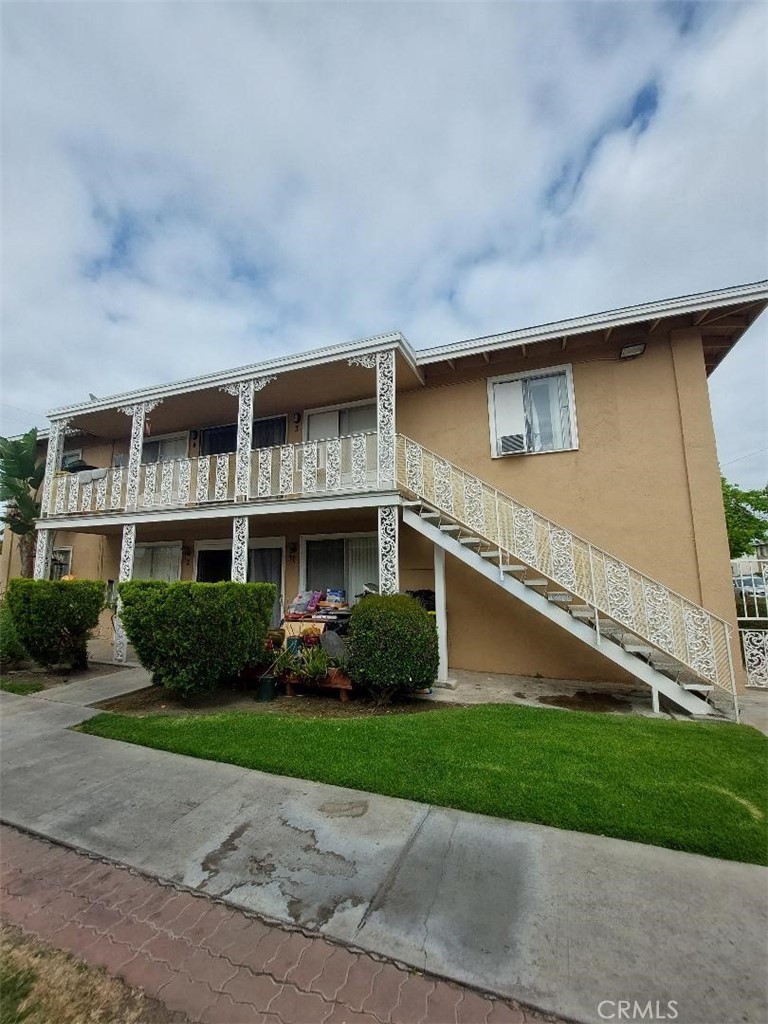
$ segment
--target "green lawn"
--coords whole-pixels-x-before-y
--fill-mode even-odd
[[[18,695],[26,695],[41,692],[44,688],[43,684],[39,682],[31,682],[15,681],[4,678],[0,678],[0,690],[12,693]]]
[[[83,732],[257,769],[507,818],[616,837],[734,860],[768,864],[767,738],[753,728],[728,724],[703,724],[487,704],[469,709],[434,710],[420,714],[339,719],[321,719],[230,713],[205,716],[127,716],[103,713],[80,726]]]

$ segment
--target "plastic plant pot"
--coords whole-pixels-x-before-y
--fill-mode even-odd
[[[255,700],[258,702],[266,702],[275,700],[277,679],[276,677],[267,675],[261,677],[258,681]]]

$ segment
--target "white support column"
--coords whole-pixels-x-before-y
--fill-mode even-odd
[[[388,489],[394,487],[395,471],[395,406],[396,402],[395,371],[395,349],[389,349],[378,352],[349,358],[348,364],[376,370],[377,435],[378,443],[377,473],[379,488]]]
[[[223,386],[220,390],[238,398],[237,441],[235,471],[235,501],[243,501],[248,499],[250,495],[251,457],[253,439],[254,395],[275,379],[274,375],[261,378],[255,378]]]
[[[158,401],[147,401],[133,406],[121,407],[120,411],[127,415],[132,417],[132,424],[126,487],[126,511],[135,511],[138,505],[139,476],[142,458],[143,440],[145,429],[146,415],[154,409],[159,403]]]
[[[445,550],[437,544],[434,544],[434,582],[436,623],[438,639],[439,664],[437,682],[445,684],[448,679],[448,645],[447,622],[447,598],[445,574]]]
[[[123,529],[118,582],[124,582],[131,579],[133,570],[136,535],[136,524],[126,524]],[[113,660],[117,663],[122,663],[126,661],[127,653],[127,640],[120,617],[122,603],[118,595],[116,612],[114,623],[114,651]]]
[[[233,582],[247,583],[248,562],[249,522],[246,516],[235,516],[233,520],[233,530],[231,576]]]
[[[46,457],[45,472],[41,502],[41,517],[49,516],[51,511],[51,501],[53,480],[55,475],[61,467],[65,438],[69,419],[51,420]]]
[[[377,386],[378,475],[379,488],[390,488],[394,486],[395,474],[395,404],[396,400],[395,377],[395,352],[391,349],[377,354],[376,368]]]
[[[41,529],[37,531],[35,560],[34,565],[34,579],[41,580],[50,578],[50,573],[52,553],[53,535],[54,531],[47,529]]]
[[[380,594],[396,594],[399,589],[398,515],[398,506],[380,506],[378,512],[379,583]]]

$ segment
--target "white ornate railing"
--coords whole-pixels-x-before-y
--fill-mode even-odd
[[[733,581],[742,651],[748,686],[764,689],[768,687],[768,593],[768,559],[754,557],[739,559],[732,562]]]
[[[368,491],[395,487],[393,481],[379,481],[377,432],[371,432],[324,440],[256,449],[251,453],[249,495],[254,501],[290,497]],[[135,509],[184,508],[235,501],[236,453],[228,453],[142,465],[139,470]],[[127,472],[123,467],[77,473],[60,472],[52,479],[50,515],[59,516],[128,511]]]
[[[500,563],[524,563],[593,608],[599,626],[600,616],[625,628],[699,677],[728,692],[736,700],[731,650],[731,625],[666,586],[493,487],[408,438],[398,434],[396,448],[396,475],[399,488],[422,500],[460,524],[498,550]]]

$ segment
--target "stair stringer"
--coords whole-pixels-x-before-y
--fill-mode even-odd
[[[595,651],[676,704],[689,714],[702,715],[711,714],[711,706],[623,648],[608,637],[598,635],[592,627],[575,619],[569,613],[514,577],[500,574],[499,567],[487,561],[447,533],[425,521],[408,507],[403,507],[403,522],[494,583],[511,595],[541,614]]]

